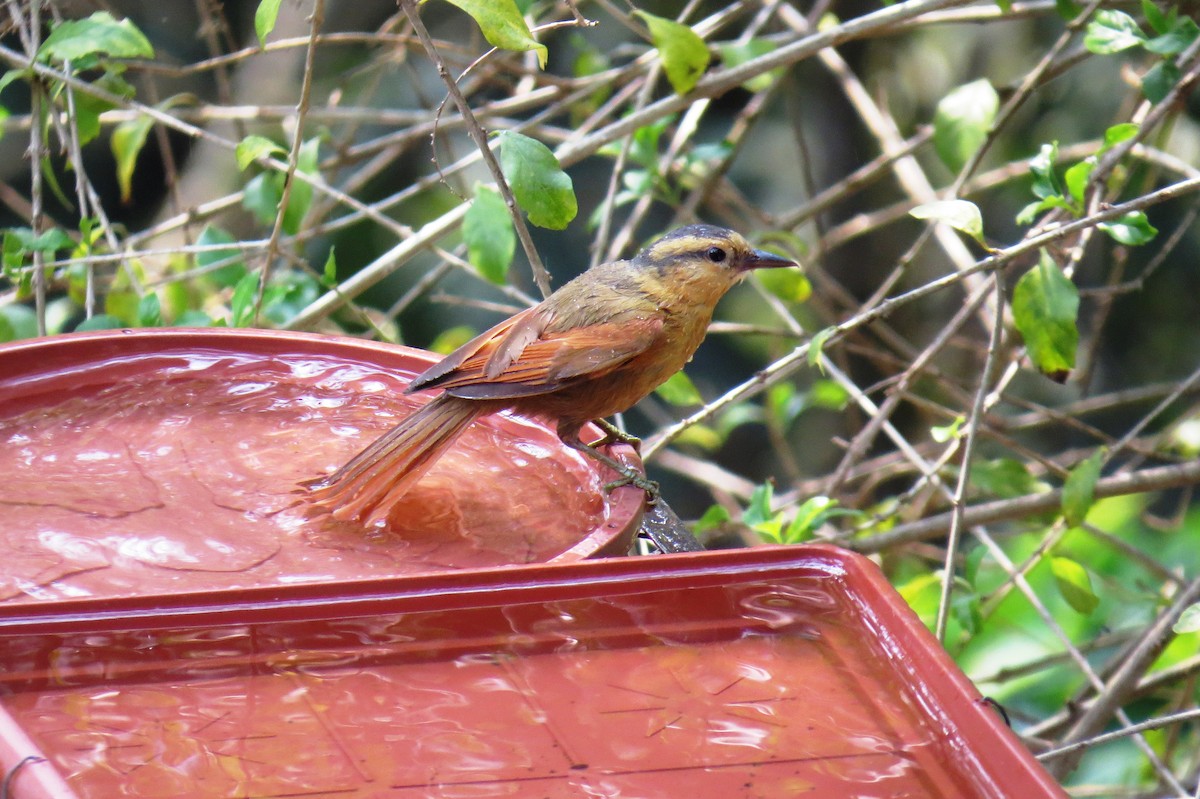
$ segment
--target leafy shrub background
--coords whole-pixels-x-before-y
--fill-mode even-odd
[[[805,273],[763,275],[734,292],[692,366],[626,417],[667,497],[712,546],[827,539],[871,554],[982,689],[1004,704],[1028,743],[1078,796],[1193,796],[1199,771],[1196,674],[1200,664],[1200,523],[1191,496],[1200,474],[1198,251],[1197,28],[1187,3],[967,2],[916,0],[896,5],[765,3],[629,4],[429,0],[425,5],[266,3],[11,3],[0,53],[4,109],[0,341],[103,327],[257,325],[376,337],[445,351],[594,262],[628,254],[659,232],[697,219],[729,226],[804,261]],[[460,94],[467,116],[436,69],[439,60]],[[510,217],[503,193],[510,188],[522,212]]]

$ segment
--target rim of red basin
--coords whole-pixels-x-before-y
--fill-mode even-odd
[[[653,667],[652,674],[673,673],[660,656],[681,640],[715,656],[727,642],[763,640],[813,641],[805,614],[789,617],[778,600],[790,596],[813,613],[815,588],[842,599],[835,626],[846,631],[827,637],[827,648],[840,650],[849,641],[871,638],[873,657],[856,659],[841,688],[866,708],[891,706],[881,699],[901,686],[924,725],[939,737],[911,739],[911,764],[943,764],[946,775],[933,786],[972,784],[970,794],[931,790],[928,795],[1015,796],[1066,799],[1065,793],[1008,728],[872,562],[862,556],[824,543],[650,557],[632,557],[417,575],[378,581],[373,593],[339,595],[328,585],[299,586],[288,602],[246,592],[244,604],[158,606],[144,597],[125,600],[92,616],[46,613],[44,608],[22,607],[15,618],[0,618],[0,644],[20,636],[83,636],[111,632],[143,638],[156,630],[182,648],[209,640],[189,637],[186,631],[236,625],[246,637],[255,625],[267,625],[284,647],[293,635],[337,642],[322,625],[363,631],[363,619],[413,620],[407,651],[457,651],[453,646],[499,648],[509,639],[532,652],[543,676],[570,665],[575,648],[565,643],[589,642],[583,649],[625,651],[633,668]],[[652,795],[672,795],[668,787],[684,777],[716,781],[729,797],[751,795],[746,777],[791,762],[798,767],[830,761],[806,751],[779,752],[729,771],[701,766],[672,770],[655,761],[645,773],[664,788]],[[28,763],[19,776],[38,797],[77,797],[49,760]],[[538,681],[535,688],[549,698],[543,708],[554,720],[534,725],[555,735],[568,733],[577,696]],[[0,763],[10,767],[39,748],[0,706]],[[489,721],[489,735],[520,741],[530,722],[523,716],[511,715]],[[600,674],[594,693],[621,695],[624,707],[631,707],[618,676]],[[141,654],[134,666],[174,669],[178,656]],[[782,671],[774,680],[791,680],[800,689],[813,675]],[[816,672],[827,676],[846,661],[839,655]],[[448,668],[445,680],[477,680]],[[782,731],[789,725],[764,715],[765,725]],[[690,687],[679,682],[669,693],[691,695]],[[763,699],[747,703],[732,695],[742,713]],[[651,701],[636,706],[664,704],[662,696],[645,694]],[[711,685],[696,694],[721,698]],[[818,685],[818,696],[833,697],[835,692]],[[796,653],[792,666],[813,662]],[[903,743],[911,738],[896,728],[895,737]],[[792,794],[754,791],[754,796]],[[682,714],[689,706],[670,705]]]
[[[30,410],[40,404],[50,383],[59,389],[64,378],[77,374],[86,385],[95,385],[97,376],[107,381],[141,371],[134,359],[139,355],[167,357],[174,353],[187,354],[215,353],[267,358],[274,356],[318,357],[389,370],[418,373],[441,357],[434,353],[406,346],[317,333],[261,329],[185,328],[150,328],[146,329],[120,329],[65,334],[0,344],[0,409]],[[605,500],[608,510],[602,523],[567,549],[545,562],[555,563],[626,554],[640,524],[644,508],[644,492],[632,486],[621,486],[610,492]],[[628,444],[616,443],[603,448],[612,457],[644,474],[644,468],[636,451]],[[600,429],[590,424],[583,432],[584,441],[602,437]],[[595,472],[601,467],[588,460],[584,467]],[[553,429],[538,419],[531,421],[553,433]],[[55,393],[54,402],[64,400],[68,395]]]

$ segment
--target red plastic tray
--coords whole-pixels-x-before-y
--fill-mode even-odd
[[[868,560],[838,549],[808,546],[514,567],[329,585],[286,586],[157,599],[119,598],[88,610],[55,601],[9,606],[0,622],[0,760],[6,770],[32,756],[11,779],[12,799],[87,797],[638,797],[1058,797],[1065,795],[979,696]]]

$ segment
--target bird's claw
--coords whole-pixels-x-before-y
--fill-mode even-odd
[[[606,494],[616,489],[627,485],[631,485],[643,491],[646,495],[648,504],[654,504],[660,495],[660,488],[658,483],[630,470],[629,472],[623,472],[621,477],[605,484],[603,488]]]
[[[595,447],[603,447],[615,443],[625,444],[631,447],[639,454],[642,441],[637,437],[623,431],[604,419],[598,419],[593,422],[605,433],[602,437],[588,446]]]

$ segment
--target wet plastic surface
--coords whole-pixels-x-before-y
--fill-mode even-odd
[[[331,471],[429,397],[401,395],[409,378],[432,361],[428,353],[348,339],[265,331],[115,331],[26,342],[0,348],[0,502],[6,517],[0,532],[0,603],[164,594],[358,578],[624,553],[637,526],[643,494],[635,489],[619,489],[606,497],[597,464],[562,445],[547,425],[502,414],[478,420],[403,502],[386,527],[370,530],[312,513],[297,485]],[[632,461],[632,450],[622,446],[618,455]]]
[[[815,546],[606,560],[453,573],[329,586],[302,585],[158,602],[129,597],[82,613],[65,602],[12,606],[0,621],[0,759],[6,769],[28,755],[46,759],[26,764],[13,778],[14,799],[93,797],[636,797],[1037,797],[1066,797],[978,696],[869,562],[851,553]]]

